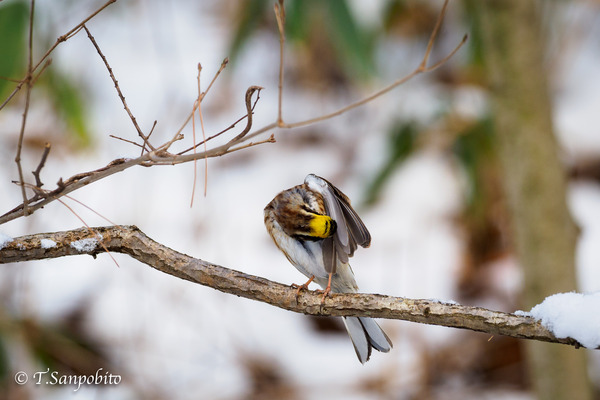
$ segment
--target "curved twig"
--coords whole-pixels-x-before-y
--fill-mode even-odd
[[[277,128],[293,128],[307,125],[332,118],[371,101],[376,98],[388,92],[419,74],[430,71],[440,66],[456,53],[466,40],[466,35],[453,51],[431,66],[427,65],[433,44],[438,34],[447,5],[446,1],[436,23],[423,58],[420,64],[413,72],[372,94],[331,113],[310,119],[293,123],[285,123],[281,118],[281,105],[279,105],[278,120],[251,133],[253,112],[256,100],[252,106],[251,100],[254,93],[262,89],[257,86],[250,87],[246,93],[247,124],[245,128],[236,136],[224,144],[204,151],[191,154],[185,154],[190,150],[195,149],[198,144],[177,154],[173,154],[169,152],[170,147],[174,142],[183,138],[182,131],[193,116],[196,109],[196,105],[181,127],[175,134],[171,140],[159,146],[151,147],[147,140],[151,133],[147,136],[141,135],[144,140],[142,147],[148,146],[153,150],[133,159],[116,159],[105,167],[92,171],[75,175],[65,181],[59,180],[57,188],[49,192],[36,192],[32,198],[25,198],[22,204],[0,216],[0,224],[16,219],[35,211],[58,198],[91,183],[134,166],[174,165],[197,160],[221,156],[242,149],[265,143],[271,143],[275,141],[273,134],[267,139],[254,142],[250,141],[255,136]],[[76,27],[58,39],[56,44],[47,54],[59,43],[65,40],[84,27],[91,16]],[[205,92],[201,94],[199,101],[201,101],[229,61],[225,59]],[[283,36],[283,21],[284,11],[281,1],[277,13],[280,32]],[[223,131],[206,139],[201,144],[233,128],[241,119]],[[280,70],[280,99],[282,88],[282,74]],[[18,183],[24,190],[25,185],[22,178]],[[101,9],[116,1],[109,0]],[[111,77],[116,82],[111,72]],[[37,68],[39,64],[32,69]]]

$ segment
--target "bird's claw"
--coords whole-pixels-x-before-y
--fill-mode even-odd
[[[320,309],[319,307],[321,313],[323,312],[323,308],[326,297],[330,295],[331,291],[331,288],[332,287],[328,286],[324,289],[326,290],[317,290],[315,291],[322,294],[320,305]]]
[[[292,284],[291,287],[297,289],[296,292],[295,298],[297,303],[301,291],[304,290],[308,290],[308,287],[310,283],[314,280],[314,276],[310,276],[312,277],[305,283],[301,285],[296,284]]]
[[[328,287],[324,290],[318,292],[322,292],[321,304],[321,308],[322,307],[325,301],[325,298],[331,293],[331,289],[332,288]]]

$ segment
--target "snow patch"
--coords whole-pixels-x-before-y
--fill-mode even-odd
[[[513,314],[517,316],[526,317],[533,317],[533,315],[529,312],[524,311],[520,310],[517,311],[513,313]]]
[[[584,294],[571,292],[555,294],[548,297],[540,304],[536,305],[529,313],[519,312],[514,314],[531,316],[541,321],[542,325],[548,329],[558,338],[565,338],[570,337],[576,340],[587,348],[595,348],[600,347],[600,318],[596,317],[600,307],[600,292]]]
[[[50,239],[41,239],[41,246],[43,249],[47,249],[51,248],[56,247],[57,243]]]
[[[92,251],[96,248],[99,243],[98,239],[102,240],[102,236],[98,234],[98,238],[88,238],[71,242],[70,246],[80,252],[87,252]]]
[[[13,241],[13,238],[10,236],[0,232],[0,249],[4,248],[7,244]]]
[[[459,303],[453,300],[445,300],[433,298],[426,299],[432,302],[433,302],[445,305],[460,305]]]

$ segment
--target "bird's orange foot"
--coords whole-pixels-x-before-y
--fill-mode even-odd
[[[293,284],[290,286],[293,288],[297,288],[296,295],[296,303],[297,301],[301,291],[304,290],[308,290],[308,287],[310,283],[314,280],[314,276],[310,276],[312,277],[305,283],[301,285]]]
[[[324,301],[325,303],[325,298],[330,295],[331,291],[331,287],[329,286],[323,290],[319,289],[315,290],[315,292],[322,294],[320,305],[319,308],[321,313],[323,311]]]
[[[327,287],[322,292],[322,297],[320,306],[321,312],[325,301],[325,299],[331,292],[331,282],[333,273],[330,273],[329,276]]]
[[[329,286],[327,286],[325,290],[321,291],[319,289],[319,292],[323,292],[322,293],[321,305],[322,307],[325,301],[325,299],[331,292],[331,287]]]

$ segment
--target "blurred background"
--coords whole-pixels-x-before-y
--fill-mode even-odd
[[[407,297],[447,300],[508,312],[527,309],[555,291],[600,291],[600,138],[598,112],[600,105],[600,3],[590,0],[532,2],[452,0],[431,56],[433,64],[451,51],[467,32],[469,40],[457,54],[436,71],[419,76],[382,97],[333,119],[301,128],[275,131],[276,144],[264,144],[208,161],[207,195],[203,197],[204,162],[199,162],[194,206],[190,208],[194,164],[130,169],[72,193],[75,198],[117,224],[135,224],[154,240],[197,258],[287,284],[305,282],[273,244],[263,225],[263,207],[280,191],[301,183],[309,172],[325,177],[348,195],[374,237],[370,249],[356,251],[352,264],[361,291]],[[375,353],[365,366],[358,362],[340,319],[306,317],[167,276],[125,256],[100,254],[95,260],[84,256],[5,265],[0,270],[0,398],[13,399],[198,399],[506,399],[563,398],[600,399],[600,357],[594,352],[547,344],[536,347],[516,339],[398,321],[379,321],[395,344],[390,354]],[[120,1],[104,10],[87,24],[107,59],[142,130],[148,132],[156,119],[152,143],[169,141],[190,112],[197,93],[197,63],[202,63],[201,84],[205,89],[226,56],[230,62],[201,105],[207,137],[223,129],[245,114],[244,93],[250,85],[264,86],[254,113],[254,131],[276,120],[279,42],[272,1]],[[284,121],[295,122],[334,111],[412,72],[420,63],[443,2],[402,0],[352,1],[291,1],[286,1]],[[53,145],[41,177],[46,189],[53,189],[57,180],[101,167],[120,157],[137,157],[140,149],[108,135],[136,140],[137,136],[103,63],[84,32],[80,32],[52,52],[52,62],[33,87],[22,158],[26,179],[31,183],[46,141]],[[103,1],[39,0],[35,3],[34,62],[61,36],[102,5]],[[0,3],[0,77],[21,79],[26,72],[29,2],[5,0]],[[14,158],[25,99],[23,89],[0,113],[0,214],[22,202]],[[0,232],[11,236],[79,228],[82,222],[62,204],[54,202],[32,215],[2,225]],[[14,372],[57,371],[61,374],[93,375],[98,369],[123,376],[120,385],[86,386],[73,393],[73,386],[14,384]],[[551,222],[539,229],[559,241],[527,245],[528,228],[542,218],[566,228],[555,235]],[[64,199],[91,226],[109,224],[79,204]],[[573,370],[581,379],[559,391],[552,386]],[[556,200],[555,213],[530,222],[538,209],[547,210],[546,201]],[[13,91],[16,82],[0,79],[0,103]],[[176,149],[192,146],[191,125]],[[244,128],[238,126],[208,147],[227,141]],[[555,272],[546,261],[568,259]]]

